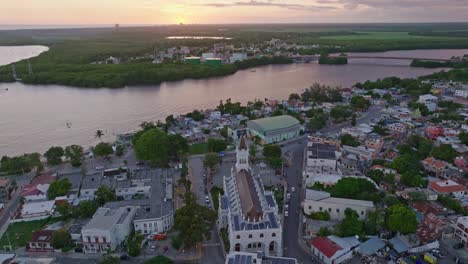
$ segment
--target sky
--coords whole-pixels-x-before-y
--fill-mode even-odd
[[[251,23],[350,23],[373,22],[468,22],[468,0],[12,0],[0,0],[0,25],[101,25],[118,23],[123,25],[140,24],[173,24],[177,23],[194,24]]]

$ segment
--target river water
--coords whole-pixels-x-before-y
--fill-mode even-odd
[[[205,109],[217,105],[221,99],[231,98],[235,101],[245,102],[249,100],[269,98],[274,99],[283,99],[293,92],[299,92],[315,82],[332,85],[349,86],[355,83],[389,76],[414,77],[428,74],[439,70],[407,67],[409,60],[360,60],[350,60],[350,64],[341,66],[310,64],[274,65],[241,71],[229,76],[202,80],[188,80],[163,83],[159,85],[140,87],[129,87],[118,89],[88,89],[51,85],[27,85],[20,83],[0,83],[0,155],[11,155],[36,151],[43,152],[51,146],[63,146],[74,144],[89,146],[96,144],[98,140],[94,138],[95,130],[100,129],[105,132],[104,140],[112,140],[118,134],[136,130],[142,121],[150,121],[163,120],[167,115],[184,113],[197,109]],[[401,51],[395,52],[403,57],[419,56],[449,58],[454,55],[468,54],[468,50],[438,50],[436,51]],[[0,49],[0,58],[10,53],[9,48]],[[395,57],[392,51],[378,54],[386,56]],[[24,56],[16,59],[24,59]]]

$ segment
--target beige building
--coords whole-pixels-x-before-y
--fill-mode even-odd
[[[468,249],[468,216],[463,216],[465,217],[459,217],[457,221],[455,233],[455,237],[459,239],[464,245],[464,247]]]
[[[345,210],[349,208],[357,212],[360,220],[366,220],[368,212],[376,210],[373,202],[369,201],[349,199],[331,197],[329,193],[321,191],[317,191],[308,189],[306,191],[306,196],[303,202],[303,209],[305,214],[309,215],[314,212],[328,212],[331,220],[340,220],[344,219],[345,215]]]

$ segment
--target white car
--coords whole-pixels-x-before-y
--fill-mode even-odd
[[[205,201],[208,205],[210,202],[210,200],[208,196],[205,197]]]
[[[287,209],[284,213],[284,216],[287,217],[288,217],[288,213]]]
[[[293,192],[295,192],[296,188],[295,190],[295,187],[292,187],[291,190]]]
[[[94,169],[99,170],[103,170],[104,168],[104,166],[98,166]]]
[[[287,197],[286,197],[288,201],[291,197],[291,194],[289,193],[287,193]]]

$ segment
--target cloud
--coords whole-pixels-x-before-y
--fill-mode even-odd
[[[295,10],[310,10],[333,9],[337,9],[333,6],[325,5],[306,5],[302,4],[284,3],[279,3],[273,0],[265,1],[249,0],[251,1],[241,1],[230,3],[211,3],[201,4],[201,6],[205,6],[221,8],[228,7],[238,6],[265,7],[274,7],[290,9]]]
[[[381,9],[400,9],[402,8],[406,9],[410,8],[417,9],[422,8],[420,9],[439,7],[453,7],[468,8],[468,0],[403,0],[316,0],[316,3],[323,4],[330,4],[339,5],[345,9],[351,10],[363,6],[370,8]]]

